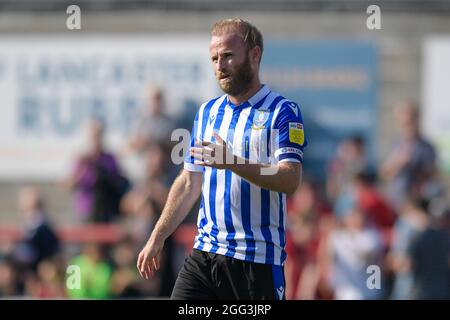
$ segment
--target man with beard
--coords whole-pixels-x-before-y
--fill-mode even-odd
[[[212,29],[210,47],[210,56],[219,85],[225,94],[203,104],[198,111],[194,123],[189,154],[185,156],[184,168],[173,184],[164,209],[147,243],[139,254],[137,266],[142,277],[149,280],[159,268],[159,255],[166,239],[183,220],[190,209],[201,194],[201,202],[198,219],[198,230],[193,250],[186,260],[173,289],[171,299],[284,299],[285,284],[283,264],[286,258],[285,246],[286,196],[293,194],[301,181],[303,149],[306,145],[300,108],[297,104],[272,91],[259,81],[259,70],[263,49],[262,34],[250,23],[241,19],[225,19],[215,23]]]

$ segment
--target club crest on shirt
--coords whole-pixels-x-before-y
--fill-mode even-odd
[[[261,110],[256,110],[254,115],[253,120],[252,129],[258,130],[263,129],[265,128],[265,124],[267,121],[270,115],[269,110],[263,110],[265,109]]]

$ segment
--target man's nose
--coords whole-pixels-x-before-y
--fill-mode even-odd
[[[217,62],[216,63],[216,70],[222,72],[224,71],[226,67],[225,62],[226,62],[225,59],[218,58]]]

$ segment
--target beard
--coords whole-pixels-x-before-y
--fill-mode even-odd
[[[216,77],[218,81],[220,88],[227,94],[232,96],[236,96],[246,91],[252,82],[253,76],[250,63],[249,57],[247,56],[243,63],[236,67],[235,71],[229,73],[225,72],[225,74],[229,76],[228,79],[220,80],[220,76],[223,76],[224,73],[216,73]]]

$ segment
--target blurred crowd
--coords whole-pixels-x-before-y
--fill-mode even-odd
[[[287,292],[288,299],[393,299],[398,300],[421,299],[450,299],[450,209],[445,188],[437,169],[435,149],[422,135],[419,129],[419,110],[413,103],[403,102],[395,106],[394,113],[398,136],[386,158],[379,166],[373,167],[368,159],[364,140],[358,136],[346,138],[339,145],[327,168],[327,180],[325,186],[307,177],[288,204],[289,228],[287,245],[288,259],[286,264]]]
[[[395,118],[398,130],[398,139],[380,165],[374,167],[369,160],[364,139],[358,136],[349,137],[341,141],[333,158],[328,161],[326,182],[317,181],[305,174],[302,185],[288,201],[287,259],[285,268],[287,299],[450,299],[450,206],[436,166],[436,151],[419,131],[419,109],[407,101],[395,107]],[[197,210],[195,206],[181,227],[165,243],[160,271],[150,282],[140,279],[136,267],[136,256],[148,237],[164,206],[170,186],[181,167],[174,165],[170,159],[172,144],[170,137],[173,130],[180,127],[190,130],[194,115],[174,119],[165,114],[164,91],[155,88],[134,122],[135,126],[127,144],[120,152],[138,155],[142,161],[142,177],[131,179],[119,164],[119,154],[107,149],[104,140],[106,126],[99,120],[92,120],[87,129],[88,150],[75,160],[75,166],[61,185],[73,194],[74,213],[80,226],[110,224],[118,225],[124,231],[117,240],[68,242],[60,238],[57,227],[50,221],[45,200],[40,191],[33,187],[25,187],[18,196],[18,207],[23,216],[23,235],[18,241],[0,242],[0,297],[103,299],[114,298],[164,298],[170,295],[177,273],[193,244]]]
[[[50,219],[41,191],[31,186],[23,188],[18,196],[19,211],[23,214],[23,236],[9,241],[0,241],[0,297],[103,299],[115,298],[166,297],[170,295],[176,276],[185,256],[193,243],[197,207],[193,208],[180,229],[166,241],[162,258],[162,269],[152,281],[143,281],[136,270],[136,257],[149,235],[163,208],[172,182],[181,168],[170,161],[170,153],[173,146],[171,135],[173,130],[192,123],[195,114],[179,119],[170,118],[165,111],[166,104],[163,91],[154,87],[136,117],[126,145],[120,150],[109,150],[105,141],[106,126],[101,119],[91,119],[85,130],[86,148],[74,161],[73,169],[60,185],[73,195],[73,211],[77,227],[81,225],[81,234],[67,242]],[[137,157],[141,164],[142,176],[131,178],[125,171],[118,160],[129,155]],[[122,232],[103,236],[101,226],[115,225]]]

